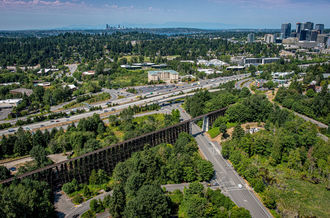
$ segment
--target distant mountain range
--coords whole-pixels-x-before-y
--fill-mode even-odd
[[[113,28],[107,30],[105,29],[106,25],[98,26],[78,25],[70,26],[59,28],[50,29],[32,30],[0,31],[0,37],[7,37],[16,36],[20,37],[29,36],[34,36],[41,37],[62,34],[60,33],[73,32],[89,33],[91,34],[121,32],[139,32],[170,35],[189,34],[213,33],[220,32],[265,32],[272,33],[279,32],[279,29],[264,29],[242,28],[230,28],[224,24],[214,24],[209,23],[208,25],[204,24],[203,26],[210,26],[219,27],[222,25],[223,28],[210,28],[208,29],[196,27],[170,27],[173,26],[179,26],[181,23],[168,23],[162,27],[149,27],[153,25],[151,24],[146,27],[136,25],[135,27],[130,27],[134,25],[121,25],[121,28],[116,28],[114,25]],[[191,26],[195,26],[202,25],[201,23],[192,23]]]

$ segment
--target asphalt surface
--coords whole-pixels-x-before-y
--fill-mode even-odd
[[[249,83],[245,81],[248,81],[250,79],[248,78],[246,79],[244,79],[239,81],[235,83],[235,88],[240,90],[241,89],[244,87],[248,87]],[[243,87],[242,85],[243,83]]]
[[[90,202],[95,199],[97,200],[101,199],[102,201],[106,195],[112,194],[112,190],[111,192],[105,192],[96,196],[97,197],[92,198],[87,201],[86,201],[79,205],[74,205],[71,201],[71,200],[67,198],[68,197],[61,192],[62,191],[57,191],[55,194],[55,208],[59,217],[68,218],[78,217],[80,216],[85,212],[89,210],[90,206]]]
[[[55,123],[58,126],[63,123],[64,123],[62,126],[67,125],[65,123],[75,121],[92,116],[94,113],[99,114],[105,113],[107,111],[115,111],[124,109],[130,106],[165,102],[169,100],[173,100],[179,98],[175,95],[179,95],[181,93],[187,93],[180,96],[181,97],[185,97],[191,95],[193,95],[192,91],[203,88],[209,89],[218,87],[221,84],[226,83],[230,81],[241,79],[250,75],[248,74],[239,75],[228,77],[222,77],[210,80],[204,80],[199,83],[201,84],[195,83],[191,84],[179,85],[175,88],[169,87],[158,92],[146,94],[142,96],[147,98],[142,100],[138,100],[138,96],[141,96],[141,95],[133,95],[129,93],[126,94],[126,97],[107,102],[103,102],[93,106],[100,106],[105,109],[88,112],[81,114],[72,116],[69,118],[61,118],[56,120],[52,120],[35,123],[22,126],[24,130],[34,131],[38,129],[43,128],[52,127]],[[17,131],[19,127],[8,129],[0,130],[0,135],[6,135],[11,134]],[[119,104],[118,106],[114,106],[110,108],[107,106],[111,103],[112,104]]]
[[[158,110],[142,113],[141,113],[134,115],[134,117],[138,117],[150,115],[155,114],[171,114],[172,110],[174,109],[178,109],[182,103],[183,102],[179,102],[179,103],[172,104],[163,106],[162,108],[157,111]],[[30,157],[26,157],[26,158],[19,159],[17,160],[9,161],[3,164],[0,164],[1,165],[2,165],[9,169],[15,167],[17,168],[18,167],[25,163],[34,160]],[[67,157],[62,155],[63,154],[53,154],[48,156],[53,162],[57,163],[61,161],[63,161],[67,159]],[[63,125],[65,126],[60,126],[64,129],[65,129],[69,126],[67,125]],[[105,118],[104,123],[108,123],[109,121],[110,120],[106,119]],[[117,112],[113,114],[116,115],[117,115],[121,112]]]
[[[195,138],[199,146],[199,147],[206,159],[212,162],[216,172],[215,181],[219,184],[222,191],[230,197],[239,207],[243,207],[250,211],[252,217],[257,218],[272,217],[267,210],[260,201],[255,195],[251,189],[245,182],[236,172],[233,168],[221,155],[219,149],[217,152],[217,148],[207,137],[200,133],[200,129],[197,125],[193,125],[192,130],[194,134],[198,134]]]
[[[248,185],[237,173],[231,165],[222,157],[221,152],[221,148],[218,144],[214,144],[203,134],[201,129],[194,123],[192,126],[192,134],[194,135],[197,142],[200,150],[206,159],[212,162],[215,170],[215,176],[212,182],[215,182],[220,185],[220,187],[223,193],[231,198],[239,207],[243,207],[250,211],[251,215],[255,218],[259,218],[272,217],[272,216],[261,202],[254,193],[252,189]],[[188,119],[191,117],[181,109],[180,111],[183,119]]]

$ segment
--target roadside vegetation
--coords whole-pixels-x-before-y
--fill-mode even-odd
[[[82,193],[91,193],[85,188],[96,183],[93,181],[100,181],[104,178],[103,182],[108,190],[113,189],[112,194],[105,197],[103,202],[94,200],[90,204],[90,211],[86,212],[84,216],[93,215],[107,208],[112,217],[139,217],[143,216],[152,217],[168,217],[172,216],[187,217],[226,217],[230,214],[234,217],[250,217],[249,212],[242,208],[238,208],[229,198],[224,196],[220,190],[214,191],[210,189],[206,189],[198,182],[210,180],[213,177],[214,171],[211,163],[201,158],[198,152],[198,148],[195,139],[186,133],[181,133],[175,144],[162,144],[152,148],[147,146],[144,150],[133,154],[131,158],[118,164],[114,170],[111,177],[102,176],[102,171],[93,172],[89,180],[89,186],[81,185],[79,191],[74,187],[79,187],[75,180],[63,186],[63,190],[71,196],[74,195],[72,201],[89,199],[90,195],[86,196]],[[181,183],[183,182],[191,182],[190,186],[182,192],[177,190],[172,193],[164,191],[160,186],[166,184]],[[68,187],[72,193],[68,193]],[[75,197],[78,195],[82,197]]]
[[[294,116],[294,114],[285,109],[281,109],[277,106],[270,103],[264,94],[255,95],[247,94],[236,100],[234,104],[230,105],[223,117],[219,117],[208,132],[212,138],[222,133],[222,138],[228,138],[222,144],[222,155],[231,162],[239,174],[244,177],[261,197],[265,206],[269,208],[275,216],[291,217],[295,216],[310,217],[328,217],[330,213],[327,203],[330,198],[328,191],[330,183],[328,179],[329,173],[329,144],[317,136],[318,130],[314,125]],[[193,101],[194,97],[186,100],[187,111],[196,116],[206,112],[213,98],[205,97],[205,93],[198,93],[199,99],[207,99],[197,103]],[[257,133],[249,134],[240,125],[250,122],[257,122],[264,123],[265,130],[260,129]],[[227,96],[214,95],[214,102],[224,103],[229,95],[227,86]],[[227,130],[235,125],[233,132],[228,136]]]
[[[142,107],[135,106],[122,111],[119,116],[113,115],[109,116],[109,125],[105,125],[104,121],[96,114],[86,119],[81,119],[76,126],[74,123],[69,125],[65,132],[61,127],[58,131],[55,127],[50,132],[46,129],[43,133],[39,130],[32,134],[30,131],[26,131],[21,128],[14,134],[3,137],[0,143],[0,158],[6,158],[22,156],[29,154],[35,149],[35,153],[45,157],[49,154],[72,152],[69,158],[78,156],[98,149],[104,147],[112,145],[122,141],[178,123],[180,118],[180,114],[178,110],[173,110],[172,114],[155,114],[133,118],[134,114],[159,109],[158,105],[153,104]],[[24,167],[19,168],[19,174],[36,169],[42,166],[50,164],[51,162],[44,161],[38,165],[34,164],[30,164]]]
[[[315,87],[312,86],[305,88],[297,81],[293,81],[289,88],[280,88],[276,94],[275,101],[279,103],[283,106],[297,112],[319,121],[327,125],[330,125],[330,94],[328,90],[328,82],[324,81],[320,93],[315,92]]]

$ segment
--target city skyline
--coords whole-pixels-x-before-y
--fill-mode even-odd
[[[243,1],[239,0],[230,1],[226,0],[208,0],[204,1],[200,0],[187,0],[177,1],[171,0],[164,2],[159,1],[143,0],[139,1],[129,0],[118,1],[118,0],[109,1],[103,0],[94,1],[88,0],[82,1],[74,0],[0,0],[0,30],[50,29],[75,27],[103,29],[105,24],[116,25],[120,24],[129,27],[191,27],[207,29],[255,28],[270,29],[280,29],[281,23],[291,23],[311,21],[315,23],[324,23],[326,27],[330,26],[330,18],[327,13],[330,9],[330,1],[322,0],[315,1],[307,0],[300,1],[296,0],[282,0],[278,1],[266,0],[247,0]],[[306,10],[306,14],[301,12]],[[281,16],[278,15],[281,10]]]

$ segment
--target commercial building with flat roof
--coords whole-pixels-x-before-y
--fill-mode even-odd
[[[280,58],[275,57],[273,58],[245,58],[244,60],[244,64],[260,65],[272,63],[276,62],[280,60]]]
[[[235,71],[244,70],[245,68],[245,66],[230,66],[225,69],[227,70],[231,70]]]
[[[19,99],[12,99],[0,100],[0,109],[5,109],[9,108],[8,109],[18,105],[22,100],[21,98]]]
[[[161,70],[157,71],[149,71],[148,74],[148,82],[165,81],[163,82],[169,83],[174,82],[178,82],[179,78],[179,73],[173,70]]]

